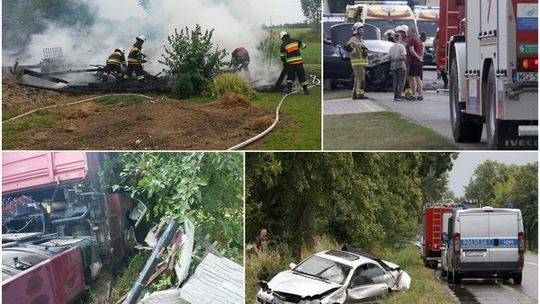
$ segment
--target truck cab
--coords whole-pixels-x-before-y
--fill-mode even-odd
[[[515,284],[521,284],[524,261],[525,245],[522,214],[519,209],[485,207],[462,210],[456,210],[448,220],[448,233],[441,238],[447,245],[443,265],[443,272],[447,272],[449,283],[459,284],[462,278],[501,278],[506,280],[512,278]]]

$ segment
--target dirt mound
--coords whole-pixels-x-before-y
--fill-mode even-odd
[[[209,104],[211,106],[226,108],[240,107],[247,108],[252,106],[252,104],[247,96],[234,93],[230,93],[223,96],[218,100]]]
[[[274,117],[270,115],[266,115],[268,116],[261,117],[251,121],[245,124],[244,126],[246,129],[261,132],[265,130],[272,125],[273,121],[274,121]]]

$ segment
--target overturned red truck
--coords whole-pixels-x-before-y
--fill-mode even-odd
[[[146,207],[141,201],[127,197],[117,193],[108,193],[102,189],[98,180],[98,171],[104,159],[104,153],[70,152],[3,152],[2,157],[2,303],[67,303],[81,296],[103,269],[109,271],[117,266],[129,253],[135,242],[134,231],[146,212]]]

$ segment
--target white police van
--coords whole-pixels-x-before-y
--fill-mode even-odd
[[[483,207],[463,210],[455,210],[448,220],[448,233],[443,235],[443,242],[447,244],[446,248],[443,253],[443,274],[447,274],[449,283],[459,284],[462,278],[495,277],[506,279],[512,278],[515,284],[521,284],[525,250],[525,245],[522,214],[519,209]]]

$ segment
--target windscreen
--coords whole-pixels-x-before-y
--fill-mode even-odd
[[[334,261],[317,256],[312,256],[296,267],[293,271],[323,279],[328,280],[334,283],[342,284],[346,278],[350,270],[350,267]]]
[[[439,25],[438,21],[417,21],[418,29],[419,33],[425,32],[427,37],[434,37],[436,36],[436,32]]]

